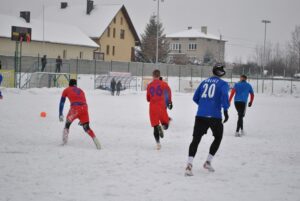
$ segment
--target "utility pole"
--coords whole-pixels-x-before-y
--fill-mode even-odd
[[[268,20],[262,20],[262,23],[266,24],[265,25],[264,40],[264,54],[263,58],[262,73],[263,78],[262,81],[262,94],[264,91],[264,70],[266,63],[266,40],[267,24],[272,22]]]
[[[159,50],[159,22],[160,24],[159,17],[160,5],[160,1],[164,2],[164,0],[155,0],[153,1],[157,1],[157,12],[156,21],[157,25],[156,36],[156,64],[158,64]]]

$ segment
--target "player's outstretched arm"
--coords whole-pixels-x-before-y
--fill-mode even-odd
[[[249,107],[251,107],[253,103],[254,99],[254,92],[252,87],[250,85],[250,92],[249,90],[250,96],[250,102],[248,104]]]
[[[227,83],[222,87],[222,97],[221,95],[222,106],[224,111],[224,115],[225,119],[224,118],[224,123],[228,121],[229,117],[228,112],[229,106],[230,108],[229,97],[228,95],[229,87]]]
[[[66,98],[65,97],[61,97],[60,103],[59,106],[59,120],[62,122],[64,119],[63,114],[63,110]]]

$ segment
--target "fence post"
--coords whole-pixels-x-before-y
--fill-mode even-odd
[[[179,93],[181,91],[180,89],[181,85],[180,87],[181,83],[181,66],[179,66]]]
[[[274,87],[274,69],[272,67],[272,93],[273,95]]]
[[[113,61],[111,59],[110,66],[110,70],[112,73],[113,69],[112,64]]]
[[[191,64],[191,88],[193,92],[193,67],[192,69],[193,66]]]
[[[94,59],[94,89],[96,89],[96,72],[97,74],[96,69],[96,59]]]
[[[262,70],[262,76],[261,74],[262,80],[262,93],[264,93],[264,80],[265,82],[264,77],[265,77],[264,74],[264,68],[260,69]]]
[[[293,79],[291,75],[291,94],[293,94]]]
[[[76,78],[78,81],[78,76],[79,62],[78,58],[77,56],[76,63]]]
[[[255,93],[259,93],[259,76],[258,78],[259,74],[258,70],[256,71],[257,77],[256,75],[257,79],[257,92]]]
[[[141,87],[141,91],[143,91],[143,86],[144,82],[143,82],[144,68],[144,63],[142,63],[142,78]]]
[[[130,71],[130,62],[128,62],[128,74]]]

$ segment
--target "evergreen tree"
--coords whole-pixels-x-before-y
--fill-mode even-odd
[[[165,37],[164,31],[162,23],[159,23],[159,26],[157,26],[156,16],[152,15],[150,18],[149,22],[146,26],[145,32],[141,36],[141,43],[140,50],[137,51],[137,60],[143,62],[151,63],[155,63],[156,59],[156,54],[157,28],[159,29],[158,34],[159,38],[158,47],[158,51],[159,55],[158,56],[158,61],[162,63],[165,63],[169,52],[169,44],[166,42]]]

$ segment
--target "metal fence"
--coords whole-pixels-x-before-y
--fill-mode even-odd
[[[110,72],[129,72],[132,76],[139,77],[142,83],[146,80],[150,80],[153,69],[160,69],[162,75],[170,84],[173,90],[180,92],[189,92],[195,90],[199,83],[204,79],[212,75],[212,66],[186,65],[162,64],[157,65],[149,63],[127,62],[89,60],[71,59],[69,60],[63,60],[63,64],[60,72],[79,75],[92,75],[95,79],[98,75],[107,74]],[[240,71],[247,75],[256,93],[288,93],[293,94],[297,93],[300,94],[300,79],[291,77],[277,76],[264,76],[261,71],[254,71],[249,70],[245,71]],[[40,71],[41,67],[40,57],[33,57],[23,56],[21,61],[22,65],[20,69],[14,69],[14,57],[0,55],[0,59],[2,64],[2,69],[13,70],[18,74],[31,73]],[[236,73],[231,69],[227,67],[224,79],[233,85],[233,83],[239,81],[239,74]],[[55,72],[56,66],[55,59],[47,59],[47,64],[44,72]],[[141,84],[141,90],[143,90],[143,84]]]

